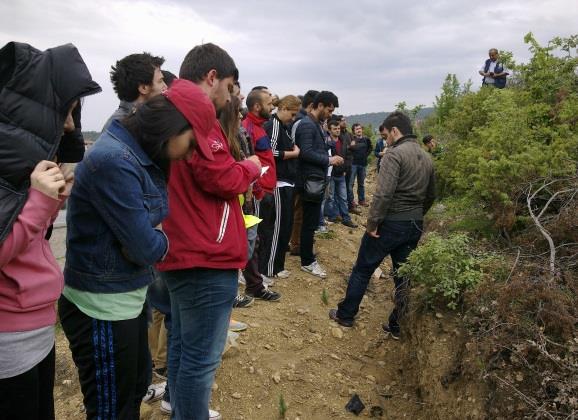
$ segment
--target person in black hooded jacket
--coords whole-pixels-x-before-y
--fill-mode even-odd
[[[77,161],[83,158],[84,148],[80,127],[80,98],[100,91],[75,47],[69,44],[47,50],[43,52],[23,43],[10,42],[0,50],[0,346],[0,419],[54,419],[53,391],[55,368],[54,327],[56,320],[55,303],[63,288],[63,275],[48,245],[50,225],[70,192],[74,178],[72,168],[60,163]]]

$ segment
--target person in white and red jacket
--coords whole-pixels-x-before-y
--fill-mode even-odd
[[[239,198],[260,175],[261,166],[256,156],[237,162],[230,153],[227,138],[215,117],[214,128],[208,137],[214,160],[209,160],[196,153],[189,160],[172,165],[169,182],[169,216],[163,223],[163,230],[169,238],[169,250],[164,260],[157,267],[168,286],[171,300],[172,334],[169,350],[168,377],[173,415],[177,419],[219,419],[219,415],[208,408],[212,386],[225,344],[233,302],[237,294],[238,269],[245,267],[248,252],[247,239]],[[180,70],[180,77],[196,83],[211,99],[218,113],[229,102],[238,71],[232,58],[221,47],[208,43],[194,47],[186,56]]]

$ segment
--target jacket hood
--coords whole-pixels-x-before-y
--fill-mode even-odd
[[[93,81],[89,71],[75,46],[68,44],[41,51],[25,43],[11,42],[0,49],[0,201],[0,242],[3,240],[26,200],[30,174],[37,163],[42,160],[53,160],[60,144],[63,133],[63,125],[70,106],[75,100],[101,91],[100,85]],[[80,121],[78,110],[75,116],[76,123]]]

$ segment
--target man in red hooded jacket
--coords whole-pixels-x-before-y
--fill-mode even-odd
[[[171,165],[169,185],[169,216],[161,226],[169,239],[169,249],[165,259],[158,267],[170,291],[172,322],[168,377],[173,413],[177,419],[204,419],[209,417],[208,407],[212,385],[225,343],[233,302],[237,294],[238,270],[245,266],[248,251],[246,232],[238,196],[246,191],[251,183],[259,177],[261,165],[256,156],[237,163],[230,153],[227,139],[216,118],[209,139],[213,161],[195,152],[189,160]],[[179,77],[193,81],[209,96],[218,112],[228,103],[235,82],[238,78],[238,71],[232,58],[218,46],[209,43],[197,46],[188,53],[181,66]],[[215,412],[211,412],[211,418],[220,418]]]

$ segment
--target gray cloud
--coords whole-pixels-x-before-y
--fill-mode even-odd
[[[263,83],[279,94],[302,93],[311,88],[332,90],[340,97],[340,113],[347,114],[391,110],[396,103],[404,100],[411,106],[419,104],[431,105],[447,73],[455,73],[462,83],[471,78],[477,87],[479,80],[477,73],[490,47],[513,51],[517,61],[524,61],[529,55],[522,37],[531,30],[542,44],[555,36],[566,36],[576,31],[578,4],[575,0],[517,0],[496,4],[454,0],[405,2],[360,0],[355,2],[325,1],[262,2],[254,0],[209,2],[137,0],[98,0],[90,2],[71,0],[65,3],[54,0],[21,0],[0,3],[0,44],[12,40],[27,42],[42,49],[68,42],[77,46],[104,92],[86,100],[83,115],[84,128],[98,130],[118,104],[108,78],[109,67],[117,60],[130,53],[148,51],[166,58],[165,68],[177,73],[182,59],[189,49],[202,42],[215,42],[228,50],[240,69],[242,86],[246,89]]]

